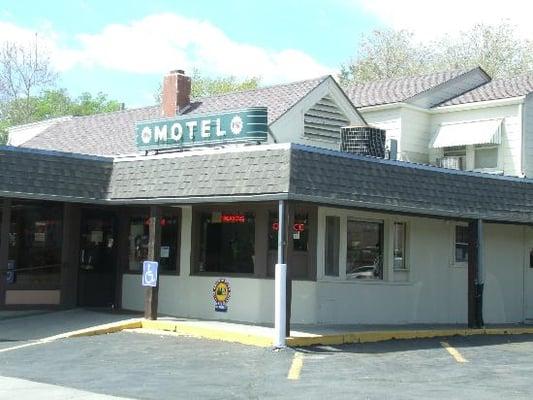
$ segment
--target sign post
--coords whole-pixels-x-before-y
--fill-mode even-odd
[[[161,231],[160,219],[161,215],[160,208],[157,206],[150,206],[149,231],[148,258],[150,261],[143,262],[143,274],[142,281],[145,288],[145,319],[156,320],[157,318],[158,300],[158,266],[160,255]]]

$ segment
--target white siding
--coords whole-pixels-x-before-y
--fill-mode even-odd
[[[524,172],[527,177],[533,177],[533,94],[529,94],[526,98],[525,102],[523,106],[524,142]]]
[[[502,141],[500,149],[502,163],[504,174],[517,176],[521,174],[522,170],[521,165],[522,139],[522,124],[521,107],[518,105],[507,105],[503,106],[498,106],[467,110],[438,113],[433,114],[431,120],[430,136],[432,139],[438,130],[439,124],[449,122],[461,122],[487,119],[498,118],[503,119],[502,137]],[[431,152],[430,158],[432,162],[440,155],[440,151],[437,149]]]
[[[402,160],[421,163],[429,163],[429,156],[428,147],[431,136],[430,135],[430,114],[425,111],[405,107],[401,109],[401,129],[402,135],[401,139],[402,145]]]
[[[369,125],[386,130],[386,139],[394,139],[398,141],[398,159],[402,159],[403,151],[401,141],[401,114],[399,106],[398,108],[388,108],[383,110],[369,111],[361,108],[360,111]]]
[[[325,97],[327,96],[330,101],[337,105],[339,112],[343,114],[348,122],[348,125],[355,125],[360,126],[366,124],[332,78],[325,81],[312,91],[291,109],[270,126],[271,131],[278,143],[285,143],[290,142],[320,147],[337,150],[340,148],[340,141],[324,140],[314,137],[307,137],[304,133],[304,115]],[[269,138],[269,142],[273,142],[273,138]]]

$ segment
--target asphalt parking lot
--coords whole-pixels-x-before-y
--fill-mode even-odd
[[[411,399],[415,398],[450,399],[530,399],[533,391],[533,335],[517,336],[456,337],[444,339],[412,340],[330,347],[324,346],[280,351],[182,336],[124,331],[106,335],[66,339],[0,352],[0,399],[7,399],[107,399],[111,396],[138,399],[252,399],[275,398],[300,399]],[[11,340],[2,344],[3,350],[15,345]],[[19,324],[34,317],[29,316],[15,320]],[[15,344],[28,343],[29,339],[22,339]],[[9,321],[2,321],[1,328]]]

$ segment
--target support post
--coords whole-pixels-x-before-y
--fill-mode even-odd
[[[161,212],[160,207],[156,206],[150,206],[149,229],[148,260],[160,262],[161,227],[160,222]],[[145,319],[157,320],[158,301],[159,277],[159,273],[156,287],[145,287]]]
[[[483,284],[482,246],[483,236],[483,227],[481,219],[469,222],[469,240],[468,263],[468,327],[476,329],[482,328],[484,324],[482,312]]]
[[[280,199],[278,209],[278,262],[275,266],[275,307],[274,330],[274,348],[284,348],[286,345],[286,337],[287,333],[286,328],[286,300],[287,266],[285,263],[286,229],[285,206],[285,201]]]
[[[9,256],[9,235],[11,216],[11,199],[4,199],[0,206],[2,211],[1,215],[0,232],[0,270],[6,270]],[[4,273],[0,273],[0,306],[5,305],[6,279],[7,275]]]

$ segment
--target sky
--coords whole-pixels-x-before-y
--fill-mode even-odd
[[[85,91],[93,93],[104,92],[111,98],[125,103],[128,108],[154,104],[154,94],[164,74],[170,70],[183,69],[187,72],[197,69],[204,75],[213,77],[233,75],[239,78],[260,77],[262,84],[273,84],[305,79],[338,72],[341,65],[354,56],[362,35],[377,29],[409,29],[421,42],[446,34],[454,35],[476,23],[498,23],[504,18],[516,25],[519,33],[525,37],[533,39],[533,24],[529,23],[533,6],[524,0],[491,1],[469,0],[432,1],[428,0],[270,0],[266,1],[238,0],[209,1],[205,0],[152,0],[148,1],[96,0],[43,1],[35,0],[1,0],[0,5],[0,43],[7,41],[27,43],[37,34],[41,45],[47,49],[53,66],[59,73],[58,87],[66,88],[73,97]]]

